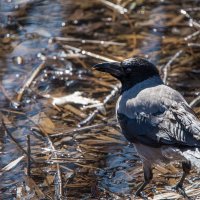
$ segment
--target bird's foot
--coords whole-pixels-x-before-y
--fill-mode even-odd
[[[186,194],[185,189],[184,189],[182,184],[179,183],[177,184],[170,189],[177,191],[187,200],[192,200],[192,198],[191,198]]]

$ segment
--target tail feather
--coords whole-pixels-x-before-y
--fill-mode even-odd
[[[196,167],[199,172],[200,172],[200,148],[197,148],[193,149],[189,149],[183,152],[182,153],[182,154],[186,159],[190,161],[192,165]]]

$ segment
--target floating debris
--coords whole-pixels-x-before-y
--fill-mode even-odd
[[[98,100],[94,100],[96,99],[89,98],[82,96],[83,92],[77,91],[73,93],[72,94],[60,97],[53,97],[49,95],[44,95],[44,97],[52,99],[52,104],[57,106],[61,106],[67,104],[67,103],[71,103],[83,105],[93,104],[96,105],[96,104],[100,105],[102,103]]]

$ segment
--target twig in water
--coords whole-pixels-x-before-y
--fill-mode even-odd
[[[128,10],[120,5],[118,5],[106,0],[97,0],[113,10],[119,12],[120,14],[124,14],[128,12]]]
[[[2,127],[3,129],[6,133],[13,141],[21,151],[25,154],[26,154],[26,156],[30,158],[30,159],[34,164],[38,164],[39,162],[34,159],[31,155],[29,155],[27,151],[23,149],[23,148],[12,135],[7,128],[3,120],[1,121],[2,123]],[[41,172],[42,177],[44,177],[49,187],[49,182],[45,175],[42,173],[44,173],[39,167],[39,169]]]
[[[112,59],[111,59],[104,56],[99,55],[88,51],[83,50],[79,48],[74,47],[69,45],[64,45],[60,44],[64,47],[62,48],[69,49],[76,52],[76,53],[80,53],[84,55],[85,55],[98,59],[108,62],[112,62],[117,61]]]
[[[14,168],[25,156],[24,155],[18,158],[13,161],[12,161],[4,167],[1,169],[0,170],[0,176],[4,173]]]
[[[27,135],[27,154],[28,152],[27,161],[27,174],[30,178],[31,174],[31,159],[30,155],[31,157],[31,152],[30,139],[30,135]]]
[[[189,105],[192,107],[193,107],[197,106],[200,102],[200,95],[196,97]]]
[[[199,29],[198,31],[196,31],[193,33],[185,37],[184,40],[187,41],[193,38],[194,37],[199,35],[200,33]]]
[[[71,38],[67,37],[69,38],[63,37],[56,37],[54,38],[58,41],[71,42],[79,42],[83,44],[88,43],[95,44],[99,44],[107,46],[108,45],[124,46],[125,46],[125,43],[116,42],[110,41],[105,41],[101,40],[103,41],[97,40],[88,40],[75,38]]]
[[[120,83],[119,85],[118,83],[110,93],[104,100],[102,104],[102,106],[98,107],[85,119],[79,123],[79,126],[82,126],[91,122],[96,116],[98,114],[101,112],[101,108],[103,105],[103,107],[116,95],[119,91],[121,87]]]
[[[59,186],[54,188],[56,189],[56,193],[58,197],[57,199],[60,200],[64,199],[63,198],[63,194],[62,179],[61,175],[60,164],[58,163],[56,163],[57,168],[57,172],[55,180],[58,182],[56,183],[55,182],[55,187],[56,185],[57,184],[59,184],[58,185]]]
[[[28,88],[31,84],[32,82],[39,73],[45,66],[45,61],[46,63],[45,59],[33,72],[29,78],[27,79],[25,83],[22,87],[18,92],[17,99],[17,101],[21,101],[23,95],[26,88]]]
[[[24,175],[24,180],[27,186],[32,189],[33,192],[35,192],[38,198],[36,198],[42,200],[47,199],[51,199],[46,196],[45,195],[40,189],[33,179],[31,177],[25,176]]]
[[[196,47],[200,48],[200,43],[188,43],[188,46],[191,47]]]
[[[56,176],[57,184],[56,182],[55,187],[56,198],[60,200],[64,199],[63,198],[63,188],[62,179],[60,167],[59,163],[56,164],[57,172]],[[39,128],[47,139],[51,149],[55,152],[52,154],[55,159],[59,158],[58,157],[56,153],[56,150],[53,143],[51,139],[44,129],[41,128],[43,127],[41,127],[32,120],[29,118],[28,118],[35,126]],[[56,188],[56,184],[59,186],[57,187]]]
[[[79,123],[78,126],[82,126],[91,122],[92,120],[93,122],[93,120],[100,111],[100,109],[98,108],[96,109],[90,114],[89,115],[89,116]]]
[[[183,53],[183,50],[179,50],[168,62],[164,67],[161,68],[163,69],[161,69],[164,75],[163,80],[164,83],[166,83],[168,75],[168,73],[170,69],[171,65],[176,59],[178,57]]]
[[[113,126],[117,124],[117,121],[113,121],[113,122],[104,123],[92,125],[78,128],[75,128],[63,133],[51,134],[50,137],[56,137],[68,135],[70,134],[84,131],[98,128],[108,126]]]
[[[181,10],[180,12],[182,12],[180,13],[187,17],[190,21],[189,20],[190,24],[191,24],[196,27],[199,28],[200,28],[200,24],[190,16],[186,10],[182,9]]]

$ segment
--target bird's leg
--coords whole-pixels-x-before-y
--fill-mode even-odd
[[[175,187],[172,188],[175,189],[179,191],[185,198],[189,199],[189,198],[185,192],[184,188],[183,187],[183,183],[186,177],[189,173],[191,169],[191,162],[189,161],[183,161],[182,164],[183,173],[181,178],[179,182],[177,183]]]
[[[182,164],[183,173],[181,178],[179,182],[178,182],[176,186],[179,187],[183,187],[183,183],[186,177],[189,173],[191,169],[191,165],[190,161],[183,161]]]
[[[145,161],[144,163],[143,161],[143,166],[144,178],[144,182],[140,185],[135,194],[135,196],[141,196],[140,192],[149,184],[153,177],[152,168],[152,166],[149,162]]]

